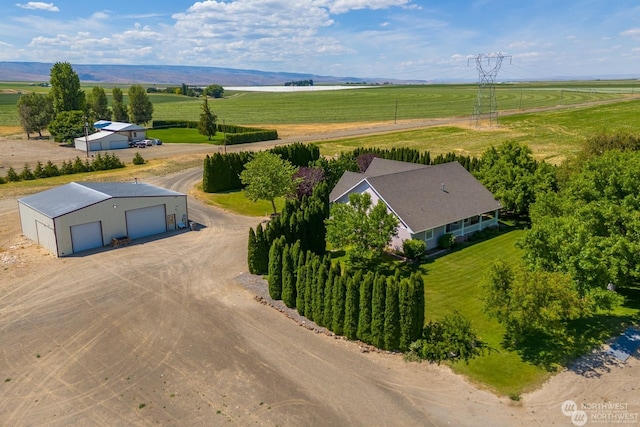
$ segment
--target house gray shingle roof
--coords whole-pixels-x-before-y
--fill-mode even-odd
[[[365,179],[371,187],[414,233],[430,229],[467,218],[500,209],[501,205],[485,187],[457,162],[429,166],[407,167],[407,163],[375,158],[364,174],[345,173],[331,193],[330,200],[335,201]],[[374,175],[369,175],[371,168]]]
[[[19,202],[51,218],[55,218],[88,206],[113,198],[138,197],[179,196],[184,196],[184,194],[148,184],[140,183],[87,182],[80,183],[72,182],[71,183],[35,194],[19,199]]]

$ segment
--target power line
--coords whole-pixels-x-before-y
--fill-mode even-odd
[[[495,82],[504,58],[509,58],[511,63],[511,56],[499,53],[493,54],[479,54],[475,57],[476,67],[479,74],[478,89],[478,93],[474,107],[472,122],[475,122],[476,127],[479,127],[481,123],[488,122],[490,127],[497,126],[498,113],[495,92]],[[471,59],[469,57],[468,66]]]

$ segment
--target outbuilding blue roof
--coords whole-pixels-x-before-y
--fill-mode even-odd
[[[71,182],[71,183],[22,198],[17,201],[51,218],[55,218],[112,198],[141,197],[177,196],[185,196],[184,194],[150,184],[121,182],[85,182],[81,183]]]

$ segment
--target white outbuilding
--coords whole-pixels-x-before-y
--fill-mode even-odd
[[[129,141],[127,136],[112,132],[106,131],[100,131],[84,137],[75,138],[75,148],[84,151],[92,151],[110,150],[128,148],[129,146]],[[87,150],[87,143],[89,146],[89,150]]]
[[[79,183],[73,182],[68,184],[25,197],[18,200],[23,235],[60,257],[103,246],[125,239],[135,239],[158,234],[186,227],[188,223],[186,194],[143,183],[87,182]]]
[[[146,138],[146,128],[135,124],[120,122],[114,122],[102,120],[94,123],[94,127],[99,131],[86,136],[82,136],[74,139],[74,145],[76,149],[88,152],[129,148],[129,142],[139,141]],[[87,145],[89,146],[87,151]]]

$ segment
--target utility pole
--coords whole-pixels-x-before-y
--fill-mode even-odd
[[[394,124],[397,124],[397,114],[398,102],[396,99],[395,104],[394,120]]]
[[[481,123],[487,121],[490,127],[497,126],[498,113],[495,92],[495,83],[497,74],[501,67],[504,58],[508,57],[511,64],[511,56],[500,53],[493,54],[479,54],[474,58],[479,75],[478,88],[478,92],[474,108],[472,119],[475,123],[476,127],[480,127]],[[468,59],[468,66],[471,58]]]
[[[85,137],[86,153],[86,157],[89,158],[89,153],[88,134],[88,120],[86,116],[86,115],[82,118],[84,118],[84,131]]]

